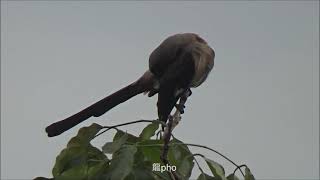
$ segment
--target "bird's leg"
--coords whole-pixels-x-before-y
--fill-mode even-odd
[[[185,104],[187,100],[188,97],[191,96],[192,92],[190,89],[186,89],[188,90],[185,90],[180,98],[179,103],[175,105],[176,109],[181,113],[179,114],[183,114],[184,112]]]
[[[176,110],[172,117],[173,121],[172,126],[172,130],[176,127],[181,120],[181,114],[185,113],[184,112],[185,104],[187,100],[187,99],[192,93],[190,89],[187,89],[180,98],[179,102],[176,106]]]
[[[183,105],[180,103],[179,103],[175,105],[176,108],[182,115],[184,112],[185,105]],[[181,102],[181,99],[180,100]]]

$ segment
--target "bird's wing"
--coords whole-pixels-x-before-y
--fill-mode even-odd
[[[160,120],[166,122],[169,115],[171,111],[175,105],[181,94],[177,94],[178,90],[190,88],[188,87],[194,75],[195,68],[194,67],[194,62],[192,54],[189,52],[183,52],[177,59],[177,60],[168,67],[163,75],[160,79],[160,87],[158,97],[158,104],[157,102],[158,109],[158,113]]]

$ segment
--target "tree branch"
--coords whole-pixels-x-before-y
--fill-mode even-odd
[[[172,131],[173,119],[170,115],[169,120],[169,122],[167,124],[166,128],[165,128],[163,137],[164,143],[162,152],[160,158],[165,165],[167,164],[170,165],[168,159],[167,161],[167,157],[169,149],[169,144],[171,136]],[[175,180],[179,180],[179,178],[175,172],[173,171],[169,171],[171,179]]]

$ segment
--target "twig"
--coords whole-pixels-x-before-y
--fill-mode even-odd
[[[158,141],[159,138],[159,134],[160,136],[161,137],[161,133],[163,131],[159,130],[156,134],[156,138]],[[161,139],[161,138],[160,138],[160,139]]]
[[[233,174],[235,175],[235,174],[238,169],[242,172],[241,169],[243,167],[247,167],[247,165],[243,164],[244,165],[236,166],[238,167],[234,170]]]
[[[94,136],[94,138],[95,138],[108,131],[111,129],[114,129],[118,131],[119,129],[115,127],[111,128],[108,128],[99,133]]]
[[[202,174],[204,174],[204,172],[198,162],[196,158],[194,157],[197,156],[201,156],[203,158],[205,157],[201,154],[197,154],[199,153],[191,155],[193,156],[196,163],[198,167]]]
[[[137,121],[133,121],[125,123],[115,125],[111,126],[104,126],[100,129],[107,129],[97,134],[94,138],[101,135],[102,134],[111,129],[115,129],[118,130],[117,127],[128,125],[136,123],[147,122],[156,122],[160,123],[164,126],[165,126],[167,125],[163,122],[158,120],[135,120]]]
[[[110,126],[103,126],[102,129],[105,128],[111,128],[123,126],[136,123],[145,122],[149,122],[153,123],[151,122],[156,122],[160,123],[165,126],[167,125],[163,122],[158,120],[135,120],[137,121],[133,121],[129,122],[116,125]]]
[[[244,176],[245,176],[243,172],[239,166],[240,165],[238,165],[230,159],[216,150],[213,149],[206,146],[196,144],[188,143],[181,143],[186,145],[188,146],[192,146],[204,148],[212,151],[216,153],[224,158],[230,162],[238,168],[242,174]]]
[[[167,156],[169,148],[169,142],[171,137],[172,129],[172,121],[173,123],[172,117],[169,117],[168,123],[167,126],[164,131],[163,137],[164,143],[162,152],[161,156],[161,160],[162,160],[164,164],[167,164],[168,163],[167,158]]]

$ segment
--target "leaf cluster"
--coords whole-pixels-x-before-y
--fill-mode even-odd
[[[143,129],[139,136],[133,135],[118,129],[113,138],[113,142],[106,142],[103,146],[101,150],[93,146],[90,142],[99,132],[103,127],[97,124],[93,124],[88,127],[84,127],[79,130],[78,134],[69,141],[66,148],[63,149],[57,157],[52,172],[54,180],[70,180],[74,179],[79,180],[131,180],[171,180],[170,171],[161,172],[153,170],[153,164],[158,163],[164,165],[160,159],[163,144],[163,140],[155,138],[156,131],[159,129],[159,122],[152,122]],[[176,166],[175,172],[179,179],[184,180],[189,179],[196,162],[201,172],[197,179],[200,180],[238,180],[238,177],[233,173],[227,176],[223,167],[216,162],[198,153],[204,160],[211,171],[209,175],[203,171],[196,160],[196,154],[192,154],[187,145],[174,137],[169,144],[168,160],[171,166]],[[244,180],[254,180],[254,177],[249,170],[246,166]],[[39,177],[38,179],[48,179]],[[110,158],[108,158],[107,153]]]

